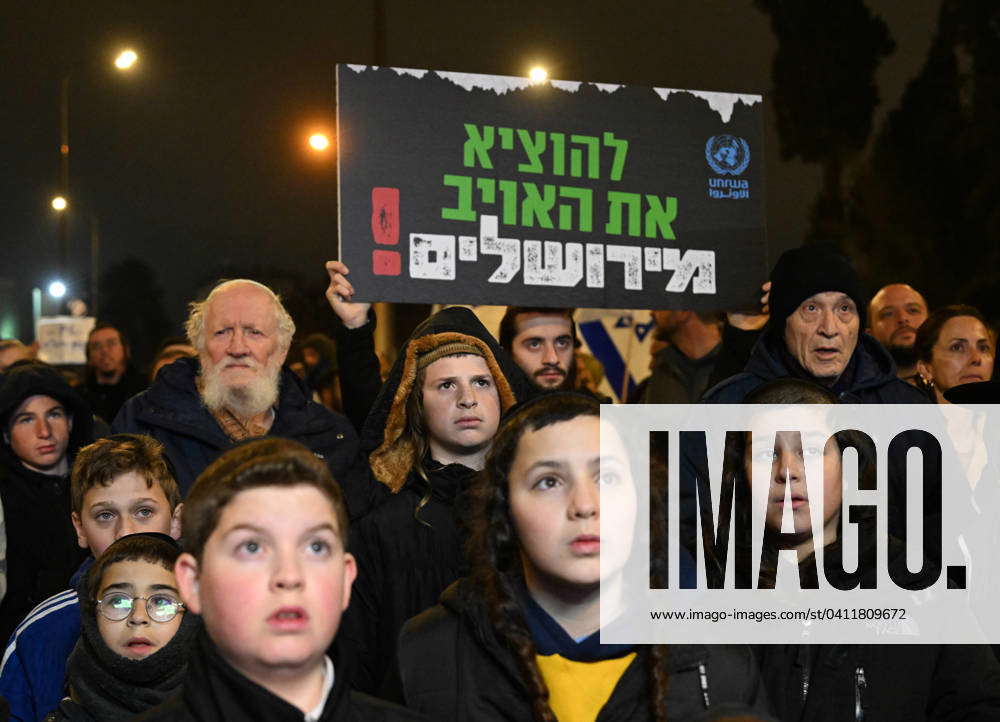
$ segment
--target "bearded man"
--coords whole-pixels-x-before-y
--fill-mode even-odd
[[[113,432],[146,433],[163,443],[184,495],[200,473],[223,452],[244,440],[266,436],[279,436],[301,442],[326,461],[335,479],[341,484],[352,518],[359,516],[374,502],[380,485],[371,484],[368,467],[360,452],[357,434],[346,418],[314,402],[305,384],[283,365],[296,327],[277,295],[266,286],[251,280],[239,279],[217,284],[203,301],[191,303],[186,329],[189,341],[199,354],[197,359],[182,358],[161,369],[151,387],[126,403],[114,421]]]

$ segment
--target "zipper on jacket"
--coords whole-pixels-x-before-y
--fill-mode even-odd
[[[866,677],[864,668],[859,665],[855,671],[855,718],[856,722],[863,722],[865,718],[864,707],[865,694],[867,687]]]

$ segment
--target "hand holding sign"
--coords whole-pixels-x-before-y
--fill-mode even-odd
[[[349,273],[348,267],[340,261],[328,261],[325,266],[330,279],[330,283],[325,294],[333,310],[348,329],[356,329],[368,322],[368,312],[371,307],[370,303],[353,302],[349,300],[354,296],[354,288],[346,277]]]
[[[761,287],[763,294],[760,300],[761,306],[761,312],[758,314],[752,314],[732,312],[727,312],[727,322],[734,327],[743,330],[759,330],[766,324],[769,318],[769,295],[771,287],[771,282],[767,281]]]

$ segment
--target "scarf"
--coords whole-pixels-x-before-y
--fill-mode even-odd
[[[172,639],[156,652],[141,660],[134,660],[119,655],[107,647],[98,630],[95,612],[87,613],[82,605],[81,636],[67,662],[67,678],[72,698],[99,722],[126,719],[161,703],[181,686],[186,669],[187,657],[193,646],[196,633],[201,626],[199,617],[187,611],[183,612],[180,626]]]

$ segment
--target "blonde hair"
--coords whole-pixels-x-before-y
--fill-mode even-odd
[[[265,292],[272,301],[274,305],[277,324],[279,345],[282,350],[288,350],[295,332],[295,325],[290,315],[284,307],[278,294],[265,285],[250,279],[233,279],[221,281],[212,289],[203,301],[194,301],[189,304],[189,316],[185,324],[185,330],[189,342],[200,354],[204,349],[204,319],[207,308],[215,296],[237,284],[246,284],[257,288]]]

